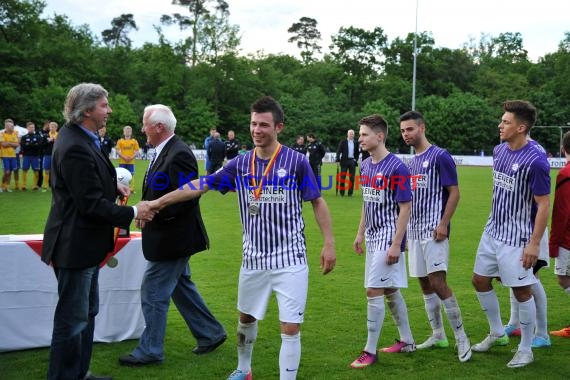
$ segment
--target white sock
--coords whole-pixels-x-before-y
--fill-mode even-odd
[[[296,379],[301,355],[301,344],[300,331],[299,333],[292,335],[281,334],[282,342],[279,356],[280,376],[280,380],[292,380]]]
[[[394,321],[397,326],[400,336],[400,341],[410,344],[414,342],[409,324],[407,308],[405,301],[401,294],[399,289],[394,293],[387,295],[388,305],[392,315]]]
[[[521,339],[518,350],[522,351],[531,351],[531,347],[536,321],[536,305],[533,297],[531,295],[531,298],[524,302],[519,302],[519,317],[521,328]]]
[[[452,296],[442,301],[448,318],[456,339],[465,337],[465,334],[461,312],[454,295]]]
[[[439,340],[447,338],[445,332],[443,325],[441,309],[441,301],[435,292],[431,294],[423,295],[424,300],[425,308],[432,331],[432,335]]]
[[[256,321],[252,323],[245,323],[238,322],[237,337],[238,365],[237,369],[246,372],[250,371],[251,367],[252,353],[254,344],[257,336],[258,328],[258,322]]]
[[[368,297],[367,312],[367,327],[368,333],[367,342],[364,351],[371,353],[376,355],[377,346],[384,320],[385,315],[384,296],[378,296],[376,297]]]
[[[500,336],[504,335],[504,327],[501,320],[500,313],[500,309],[498,299],[494,290],[494,289],[487,292],[476,292],[478,298],[481,306],[487,317],[490,329],[490,334],[494,336]]]
[[[536,308],[536,327],[535,336],[545,338],[545,339],[549,337],[548,333],[547,318],[547,299],[545,291],[541,281],[538,279],[537,283],[533,284],[531,287],[532,294],[535,302]]]
[[[509,288],[510,308],[510,318],[508,324],[514,326],[519,327],[519,317],[518,302],[515,297],[512,288]]]

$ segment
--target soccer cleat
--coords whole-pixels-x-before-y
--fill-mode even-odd
[[[513,336],[521,336],[521,332],[520,328],[516,326],[511,324],[508,324],[504,326],[505,334],[510,337]]]
[[[489,334],[483,341],[472,346],[472,350],[476,352],[484,352],[488,351],[491,347],[498,346],[506,346],[509,342],[509,337],[505,334],[499,337],[494,336]]]
[[[547,348],[551,346],[551,342],[549,337],[544,338],[535,336],[532,341],[531,348]]]
[[[350,365],[350,367],[355,368],[363,368],[373,364],[377,361],[377,355],[369,353],[363,350],[360,356],[360,357],[353,361]]]
[[[472,354],[471,344],[469,339],[466,335],[464,337],[456,339],[456,345],[458,356],[460,362],[465,362],[469,360],[471,358]]]
[[[252,374],[251,370],[247,372],[239,370],[235,370],[228,376],[227,380],[252,380]]]
[[[447,339],[448,338],[439,339],[435,338],[432,334],[427,340],[420,344],[415,347],[418,349],[435,348],[445,348],[449,347],[449,343]]]
[[[550,331],[550,335],[561,337],[570,338],[570,326],[566,326],[568,327],[565,327],[560,330],[554,331]]]
[[[525,366],[533,362],[534,358],[533,357],[533,353],[530,351],[522,351],[518,350],[515,354],[513,358],[507,365],[507,367],[512,368],[517,368]]]
[[[382,348],[380,351],[382,352],[389,353],[408,353],[416,351],[416,347],[415,343],[408,343],[398,340],[397,339],[395,344],[389,347]]]

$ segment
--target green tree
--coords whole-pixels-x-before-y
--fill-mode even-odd
[[[135,21],[134,22],[133,14],[123,14],[118,17],[114,18],[111,22],[111,28],[103,31],[102,34],[103,41],[108,47],[115,48],[119,46],[129,47],[130,49],[132,42],[128,35],[129,31],[133,29],[138,31],[138,27]]]
[[[321,38],[321,34],[317,27],[317,20],[307,17],[301,17],[298,22],[293,24],[288,30],[288,33],[295,34],[288,39],[289,44],[290,43],[296,42],[299,49],[301,49],[301,56],[304,63],[309,63],[313,61],[315,53],[321,52],[321,47],[318,43]]]

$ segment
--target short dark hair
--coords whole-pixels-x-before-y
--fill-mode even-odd
[[[503,103],[503,111],[513,113],[516,119],[527,126],[527,134],[535,124],[537,117],[537,109],[530,102],[523,100],[508,100]]]
[[[365,125],[367,126],[376,132],[380,132],[384,133],[385,137],[387,137],[388,131],[388,125],[385,119],[381,116],[377,114],[373,114],[362,118],[359,122],[359,125]]]
[[[251,112],[262,113],[271,112],[275,123],[276,124],[284,123],[284,114],[281,104],[274,99],[270,96],[263,96],[254,102],[251,106]]]
[[[401,122],[411,120],[415,120],[418,125],[420,122],[425,124],[425,120],[423,116],[419,111],[412,110],[404,113],[400,116],[399,121]]]
[[[316,137],[313,133],[309,133],[308,135],[307,133],[307,138],[309,138],[316,139]]]

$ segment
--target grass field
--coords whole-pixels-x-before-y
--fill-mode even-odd
[[[405,379],[412,378],[433,379],[537,379],[566,379],[570,377],[570,340],[552,337],[552,348],[534,350],[535,362],[528,367],[513,370],[506,367],[520,338],[514,338],[507,347],[494,348],[488,353],[474,353],[471,362],[459,363],[453,348],[421,351],[410,354],[380,354],[378,364],[362,370],[349,369],[349,363],[361,352],[366,340],[366,300],[363,285],[363,258],[354,254],[351,247],[358,226],[361,203],[361,197],[341,198],[332,189],[323,192],[332,214],[337,252],[337,268],[325,277],[319,271],[319,254],[322,240],[309,203],[304,208],[311,273],[306,317],[302,329],[302,356],[298,379]],[[126,368],[118,365],[117,357],[134,349],[136,341],[95,345],[91,368],[95,373],[113,375],[115,379],[224,379],[235,368],[237,357],[235,346],[237,278],[241,257],[241,231],[235,194],[221,195],[212,191],[201,198],[202,213],[210,236],[211,250],[192,257],[191,264],[193,277],[209,306],[228,331],[228,341],[213,353],[197,357],[190,352],[196,343],[174,306],[170,310],[165,344],[166,358],[162,365],[145,368]],[[490,208],[491,168],[459,167],[461,200],[452,224],[451,247],[451,268],[447,279],[456,295],[462,311],[466,330],[473,343],[482,340],[488,332],[488,325],[471,284],[471,276],[476,248]],[[0,234],[42,233],[51,198],[51,193],[28,192],[0,193]],[[257,380],[279,379],[278,360],[280,340],[276,303],[272,300],[265,320],[260,322],[259,333],[253,356],[253,374]],[[45,378],[48,356],[48,348],[0,354],[0,380],[25,380]],[[568,324],[570,319],[570,298],[559,288],[551,267],[541,271],[541,277],[548,296],[550,329],[558,329]],[[410,278],[409,289],[402,290],[408,306],[412,331],[417,342],[423,341],[430,333],[420,290],[416,280]],[[387,311],[379,346],[391,345],[398,334],[393,322]],[[503,320],[509,319],[508,290],[498,285],[496,289],[501,301]],[[323,165],[323,176],[335,175],[336,165]],[[446,321],[447,336],[453,344],[453,335]],[[137,165],[138,173],[144,173],[146,162]],[[138,194],[131,197],[131,204],[136,201]]]

